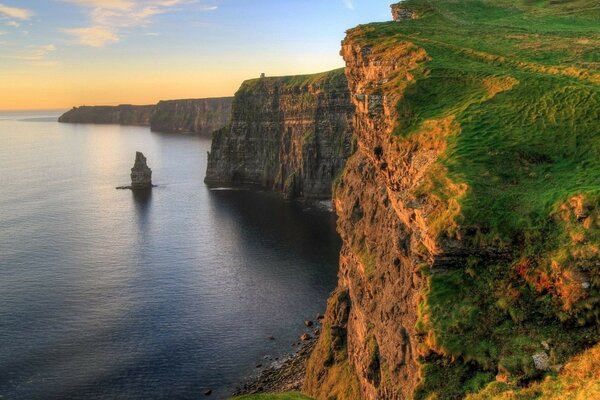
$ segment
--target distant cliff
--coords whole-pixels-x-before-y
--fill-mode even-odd
[[[352,152],[352,120],[354,111],[343,69],[312,75],[255,79],[243,83],[234,99],[231,125],[214,133],[212,147],[209,156],[206,183],[210,185],[247,185],[282,191],[287,197],[330,198],[332,182],[343,168],[346,160]]]
[[[104,106],[87,106],[75,107],[61,116],[58,122],[67,123],[98,124],[113,124],[139,126],[150,126],[153,131],[173,133],[210,133],[227,125],[231,117],[232,96],[224,98],[193,99],[162,101],[155,105],[138,106],[134,105]]]
[[[149,126],[155,107],[154,105],[134,106],[136,105],[120,105],[118,106],[87,106],[75,107],[61,116],[58,121],[62,123],[79,123],[102,124],[112,124],[142,126]]]
[[[205,133],[209,134],[216,130],[220,129],[229,124],[231,117],[232,97],[226,97],[222,98],[196,99],[163,101],[159,102],[155,108],[151,121],[151,127],[153,131],[180,133]]]

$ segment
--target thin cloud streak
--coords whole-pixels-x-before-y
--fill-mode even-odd
[[[7,58],[24,62],[29,65],[40,66],[53,66],[59,64],[54,60],[48,59],[49,55],[57,50],[56,46],[53,44],[48,44],[46,45],[32,45],[25,48],[14,54],[5,57]]]
[[[353,10],[355,9],[354,5],[353,0],[343,0],[344,4],[348,9]]]
[[[152,17],[170,12],[175,11],[177,6],[197,3],[198,0],[86,0],[62,0],[65,2],[77,5],[88,10],[91,25],[87,27],[65,28],[61,31],[74,37],[79,44],[100,48],[120,41],[124,30],[139,27],[148,27],[152,22]],[[200,11],[215,11],[217,6],[201,6]]]
[[[0,16],[21,20],[28,20],[33,16],[33,12],[27,9],[12,7],[7,6],[1,3],[0,4]]]

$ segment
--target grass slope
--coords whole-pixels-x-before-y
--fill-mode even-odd
[[[542,381],[525,388],[516,387],[502,383],[492,383],[484,390],[477,394],[468,396],[466,400],[531,400],[535,399],[558,400],[595,399],[600,398],[600,344],[577,356],[565,366],[559,374],[551,374]]]
[[[310,398],[299,393],[293,392],[288,393],[274,394],[258,394],[246,395],[233,398],[232,400],[311,400]]]
[[[404,76],[394,78],[382,89],[389,95],[402,88],[396,139],[410,143],[431,123],[450,119],[458,128],[446,140],[446,151],[425,177],[421,191],[448,205],[459,204],[452,212],[443,212],[429,227],[441,238],[458,238],[470,247],[502,249],[510,253],[510,261],[496,261],[475,256],[445,274],[423,272],[430,281],[429,293],[422,303],[419,327],[423,340],[420,352],[424,366],[422,383],[416,398],[458,398],[497,379],[522,386],[542,376],[533,366],[532,355],[543,350],[542,341],[549,345],[550,362],[557,365],[600,340],[598,328],[600,292],[600,1],[594,0],[494,0],[406,0],[403,6],[419,10],[420,20],[364,25],[349,32],[351,40],[373,47],[378,52],[390,52],[409,41],[425,50],[430,60],[413,71],[414,79],[407,88]],[[448,190],[449,183],[464,190]]]

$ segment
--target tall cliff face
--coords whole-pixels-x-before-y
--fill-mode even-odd
[[[139,126],[149,126],[154,110],[154,105],[141,106],[131,105],[120,105],[118,106],[87,106],[75,107],[58,118],[60,123],[64,123],[113,124]]]
[[[87,106],[75,107],[58,118],[60,123],[100,124],[113,124],[135,126],[150,126],[153,131],[169,133],[186,133],[209,134],[228,125],[231,117],[232,96],[222,98],[194,99],[162,101],[155,105],[140,106],[132,105],[106,106]]]
[[[295,77],[263,78],[245,82],[234,98],[231,126],[214,133],[205,182],[210,185],[249,185],[281,191],[288,197],[321,198],[331,198],[331,184],[342,169],[347,158],[352,153],[352,117],[354,112],[343,71],[338,70],[327,73]]]
[[[209,134],[228,125],[231,118],[232,97],[226,97],[222,98],[196,99],[181,100],[161,101],[156,105],[151,121],[151,128],[153,131],[174,133],[190,133]]]
[[[358,144],[333,192],[340,234],[343,240],[338,287],[329,302],[322,334],[309,363],[304,391],[318,399],[458,399],[485,387],[488,394],[501,394],[556,370],[574,354],[598,342],[600,267],[600,160],[599,115],[600,95],[598,65],[584,55],[600,51],[584,48],[579,35],[600,39],[599,27],[587,13],[559,2],[547,7],[516,2],[471,1],[467,7],[463,2],[409,0],[400,4],[418,14],[418,19],[362,26],[349,32],[342,49],[350,89],[356,109],[355,132]],[[553,23],[561,26],[561,34],[552,31]],[[539,50],[535,55],[528,51],[533,45]]]

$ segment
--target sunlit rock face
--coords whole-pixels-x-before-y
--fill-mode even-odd
[[[415,19],[416,17],[415,13],[412,9],[405,7],[404,7],[400,4],[394,4],[390,7],[392,7],[392,18],[396,21],[404,21],[410,19]]]
[[[330,199],[332,183],[342,170],[346,160],[353,151],[352,143],[354,106],[351,101],[347,81],[342,70],[314,75],[282,77],[265,77],[244,82],[234,98],[231,125],[213,134],[212,148],[209,157],[205,182],[212,186],[253,186],[281,192],[288,198]]]
[[[148,189],[153,187],[152,182],[152,170],[148,166],[146,157],[140,152],[136,152],[136,157],[134,165],[131,171],[131,189],[135,190],[144,189]]]

